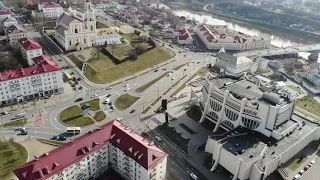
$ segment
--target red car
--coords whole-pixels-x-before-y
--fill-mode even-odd
[[[308,166],[305,166],[304,170],[306,171],[311,167],[307,165]]]

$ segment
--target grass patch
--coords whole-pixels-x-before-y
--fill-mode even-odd
[[[161,46],[162,47],[157,47],[140,55],[137,60],[133,60],[133,61],[130,60],[114,66],[102,71],[96,72],[92,67],[88,66],[87,65],[86,71],[86,75],[93,81],[97,83],[104,83],[111,82],[124,77],[129,76],[141,71],[150,67],[152,67],[175,56],[174,52]]]
[[[105,113],[103,111],[100,111],[96,112],[96,113],[94,117],[95,120],[97,121],[101,121],[105,119],[106,117]]]
[[[180,65],[172,69],[173,70],[177,71],[178,70],[187,64],[187,63]]]
[[[200,107],[196,105],[193,106],[185,108],[186,114],[186,115],[192,119],[197,122],[199,122],[200,118],[201,118],[202,114]]]
[[[104,28],[108,28],[108,26],[100,22],[97,22],[96,24],[96,28],[99,29]]]
[[[65,142],[56,141],[54,140],[50,140],[44,139],[36,138],[37,141],[44,143],[56,145],[60,146],[66,144]]]
[[[117,109],[122,110],[127,109],[129,107],[139,99],[141,97],[138,97],[132,96],[128,94],[124,94],[120,96],[115,100],[115,107],[116,105]]]
[[[55,31],[46,31],[46,34],[49,36],[51,36],[55,35]]]
[[[4,127],[11,127],[20,126],[24,126],[27,122],[27,118],[22,118],[24,119],[21,119],[5,123],[3,126]]]
[[[73,126],[80,127],[89,125],[94,123],[92,119],[89,117],[84,117],[81,115],[82,111],[80,107],[75,105],[68,108],[61,112],[60,116],[60,120],[66,125],[69,126]]]
[[[85,57],[81,54],[79,54],[78,57],[79,58],[82,60],[85,60]]]
[[[299,92],[303,93],[305,92],[301,89],[293,85],[287,85],[287,87],[297,92]]]
[[[320,116],[320,110],[319,112],[320,103],[315,100],[315,99],[311,97],[306,96],[301,98],[296,101],[296,106],[317,116]]]
[[[136,92],[139,93],[143,92],[157,82],[168,74],[170,72],[167,72],[163,74],[157,78],[141,86],[136,89]]]
[[[147,107],[142,113],[142,114],[146,114],[151,108],[151,106]]]
[[[295,110],[303,114],[312,118],[317,121],[320,121],[319,117],[315,116],[315,115],[303,110],[300,108],[296,107]]]
[[[73,54],[66,56],[80,69],[82,69],[83,63],[83,61],[82,61],[74,55]]]
[[[87,104],[91,106],[90,109],[91,111],[95,111],[100,110],[99,101],[101,100],[97,99],[92,99],[94,100],[85,101],[87,102],[82,102],[80,105],[82,106],[86,104]]]
[[[103,70],[107,68],[115,65],[111,59],[107,56],[105,55],[101,52],[99,52],[99,58],[97,57],[98,59],[91,57],[93,58],[89,59],[88,64],[89,64],[95,69],[98,71],[99,71]]]
[[[21,145],[17,143],[11,142],[0,142],[0,157],[1,161],[0,170],[0,175],[1,179],[10,179],[13,175],[13,170],[24,164],[27,160],[28,154],[27,150]]]
[[[116,47],[113,49],[112,47],[108,48],[106,48],[107,51],[120,60],[126,58],[130,53],[131,52],[135,49],[129,45],[125,45],[127,46],[122,46]]]
[[[293,160],[288,166],[287,168],[289,168],[289,169],[294,171],[295,170],[308,159],[304,157],[302,160],[298,159]]]
[[[125,39],[127,39],[130,43],[131,41],[131,40],[139,38],[139,35],[135,34],[121,34],[121,36]]]

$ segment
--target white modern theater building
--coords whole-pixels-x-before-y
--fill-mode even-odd
[[[113,120],[86,134],[50,152],[44,154],[40,156],[13,171],[19,179],[37,180],[44,179],[50,180],[65,179],[72,180],[85,179],[95,179],[104,173],[108,168],[112,168],[124,178],[130,180],[165,180],[166,172],[167,158],[168,154],[163,151],[156,146],[136,133],[131,129],[117,120]]]
[[[200,99],[200,108],[203,113],[200,122],[207,121],[213,122],[214,126],[214,132],[217,133],[219,128],[226,130],[225,134],[216,134],[209,136],[204,150],[212,155],[212,164],[211,171],[214,171],[220,164],[233,175],[233,180],[239,179],[244,180],[248,179],[253,180],[263,180],[282,165],[288,161],[311,142],[320,138],[320,130],[318,126],[292,114],[295,104],[295,98],[287,89],[277,86],[277,83],[267,82],[254,76],[244,73],[241,77],[227,76],[216,78],[207,78],[203,88],[203,93]]]

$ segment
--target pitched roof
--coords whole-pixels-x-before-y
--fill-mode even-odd
[[[44,64],[42,65],[35,66],[28,68],[23,68],[16,70],[9,71],[0,73],[0,82],[6,81],[9,80],[17,79],[25,77],[32,76],[45,73],[57,71],[62,70],[57,66],[53,66],[49,64]]]
[[[99,150],[110,143],[115,146],[121,149],[125,154],[133,159],[146,169],[150,169],[154,167],[163,159],[168,156],[167,154],[157,147],[141,137],[141,136],[135,133],[128,127],[118,121],[114,120],[103,125],[98,129],[91,131],[69,143],[64,145],[37,158],[14,170],[14,172],[19,179],[37,180],[49,178],[49,177],[60,172],[65,168],[80,161],[85,157]]]
[[[61,5],[54,2],[50,2],[46,4],[43,8],[52,8],[61,7]]]
[[[19,42],[22,47],[26,50],[28,51],[29,50],[42,49],[42,47],[38,42],[33,39],[29,38],[21,38],[23,39],[19,39]]]
[[[65,31],[66,29],[62,26],[60,25],[56,27],[55,30],[57,32],[61,35],[65,35]]]
[[[0,15],[2,15],[11,14],[9,10],[0,10]]]
[[[2,23],[7,22],[15,22],[13,21],[17,22],[17,20],[13,17],[8,17],[4,19],[3,18]]]
[[[221,52],[217,54],[216,57],[231,64],[236,65],[237,63],[237,57],[236,57],[224,52]]]
[[[68,14],[64,12],[59,19],[59,23],[60,22],[68,26],[68,25],[74,20],[76,19],[71,15]]]
[[[32,59],[35,64],[38,65],[45,64],[43,65],[49,64],[49,65],[58,67],[58,65],[54,62],[50,56],[46,55],[41,55],[43,56],[39,56]]]

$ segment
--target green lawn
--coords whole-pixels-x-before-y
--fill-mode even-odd
[[[107,56],[102,53],[99,53],[99,59],[91,59],[88,61],[88,65],[89,64],[94,67],[97,71],[100,71],[105,69],[114,65],[114,62]]]
[[[116,47],[113,49],[112,47],[108,47],[107,49],[109,53],[110,53],[114,56],[120,60],[128,56],[134,49],[134,48],[129,45],[125,45],[127,46],[122,46]]]
[[[72,55],[68,55],[68,58],[80,69],[82,69],[83,63],[83,61],[82,61],[77,57],[75,55],[71,54]]]
[[[305,93],[304,92],[301,88],[296,87],[298,86],[291,85],[287,85],[287,87],[297,92]]]
[[[288,166],[289,169],[294,171],[295,170],[302,164],[307,160],[307,158],[303,158],[298,164],[298,160],[300,159],[296,159],[291,162]]]
[[[189,107],[188,107],[184,110],[186,110],[186,115],[192,119],[197,122],[199,122],[200,119],[202,114],[201,111],[200,107],[196,105],[193,106]]]
[[[306,96],[302,98],[297,100],[296,102],[296,106],[298,106],[298,107],[307,111],[317,116],[320,116],[320,110],[319,112],[320,103],[315,100],[315,99],[311,97]]]
[[[79,106],[75,105],[68,108],[61,112],[60,116],[60,120],[65,124],[68,126],[75,126],[77,127],[86,126],[94,123],[92,119],[89,117],[83,117],[81,114],[81,109]]]
[[[11,142],[4,142],[0,141],[0,179],[9,179],[13,176],[13,172],[12,171],[16,168],[22,165],[27,162],[28,153],[26,149],[21,145],[17,143]]]
[[[130,42],[132,41],[130,40],[137,39],[139,36],[137,34],[121,34],[122,37],[126,39]]]
[[[93,81],[97,83],[104,83],[111,82],[124,77],[132,75],[138,72],[148,68],[156,65],[169,59],[174,57],[175,53],[172,51],[163,47],[157,47],[153,49],[140,55],[137,60],[130,61],[130,60],[109,68],[108,69],[103,71],[97,72],[92,68],[89,66],[87,66],[86,71],[86,75]]]
[[[100,111],[96,112],[96,113],[94,117],[95,120],[97,121],[101,121],[105,119],[106,117],[105,113],[103,111]]]
[[[80,104],[82,106],[86,104],[89,104],[91,106],[90,109],[91,111],[95,111],[100,110],[99,101],[101,100],[97,99],[94,99],[89,101],[83,102]]]
[[[4,126],[5,127],[11,127],[20,126],[24,126],[27,122],[27,118],[22,118],[24,119],[21,119],[5,123]]]
[[[127,109],[129,107],[139,99],[141,97],[138,97],[132,96],[128,94],[124,94],[120,96],[115,100],[115,107],[116,105],[117,109],[122,110]]]
[[[143,92],[157,82],[168,74],[170,72],[167,72],[163,74],[157,78],[139,87],[135,90],[138,94],[139,93]]]

